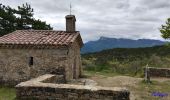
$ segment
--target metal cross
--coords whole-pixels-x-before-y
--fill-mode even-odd
[[[72,12],[72,6],[70,2],[70,16]]]

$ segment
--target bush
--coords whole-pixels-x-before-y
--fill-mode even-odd
[[[149,67],[164,67],[168,68],[170,64],[170,46],[166,46],[161,46],[146,48],[140,48],[122,49],[115,49],[107,50],[96,53],[86,54],[82,56],[83,58],[83,65],[85,70],[93,71],[98,72],[103,72],[123,74],[127,74],[133,76],[143,76],[143,66],[149,65]]]

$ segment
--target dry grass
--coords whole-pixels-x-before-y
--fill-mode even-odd
[[[143,80],[143,78],[139,78],[135,77],[125,76],[115,75],[111,77],[110,75],[101,75],[100,73],[96,73],[94,74],[86,72],[85,74],[89,76],[88,78],[89,78],[96,81],[99,84],[97,85],[108,87],[125,87],[129,89],[131,94],[130,96],[131,100],[170,100],[170,79],[162,78],[151,78],[152,83],[150,84],[145,83]],[[168,96],[162,97],[157,96],[152,96],[152,94],[153,92],[166,93],[168,94]]]

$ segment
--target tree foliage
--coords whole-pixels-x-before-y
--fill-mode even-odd
[[[16,23],[16,16],[14,16],[14,10],[9,7],[10,6],[7,7],[1,4],[0,5],[0,35],[6,34],[15,30],[16,30],[16,25],[15,27]]]
[[[82,61],[84,70],[89,71],[107,73],[113,73],[130,75],[135,76],[137,75],[142,76],[143,74],[143,69],[148,63],[149,67],[166,68],[170,68],[170,46],[167,46],[163,45],[165,46],[160,46],[141,48],[116,48],[102,51],[94,53],[82,54]]]
[[[33,17],[34,13],[33,13],[34,11],[32,7],[31,9],[31,5],[30,5],[26,3],[26,4],[21,5],[23,6],[18,6],[18,8],[16,9],[14,9],[8,6],[6,6],[2,4],[0,4],[0,36],[4,35],[16,30],[35,29],[38,30],[52,30],[52,27],[44,22],[38,19],[38,20]]]
[[[162,32],[162,37],[165,39],[170,39],[170,18],[168,18],[165,25],[162,25],[161,29],[160,30],[161,34]]]

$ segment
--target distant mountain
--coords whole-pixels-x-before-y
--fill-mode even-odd
[[[84,47],[81,49],[81,53],[88,53],[101,51],[106,49],[119,48],[134,48],[145,47],[149,47],[161,45],[165,44],[166,42],[158,40],[146,39],[133,40],[129,39],[125,39],[121,38],[120,39],[112,38],[102,37],[99,40],[95,41],[90,41],[84,44]]]

